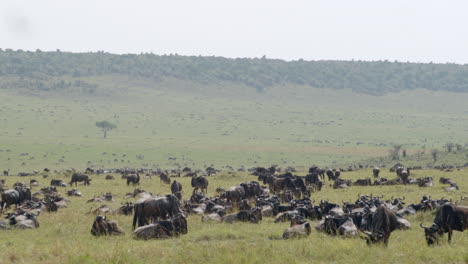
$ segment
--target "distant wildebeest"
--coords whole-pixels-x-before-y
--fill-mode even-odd
[[[161,196],[163,197],[149,198],[142,202],[134,204],[134,208],[133,229],[138,222],[138,226],[148,225],[150,221],[154,221],[160,218],[164,219],[170,216],[174,216],[178,214],[182,213],[177,197],[171,194],[172,195]]]
[[[168,174],[164,172],[163,172],[159,175],[160,181],[161,182],[162,182],[166,184],[170,184],[170,178]]]
[[[123,205],[116,210],[115,209],[115,213],[126,215],[131,215],[133,213],[133,209],[134,207],[132,202],[127,202],[123,204],[121,204]]]
[[[259,208],[253,208],[253,209],[246,211],[240,211],[239,213],[235,214],[227,215],[222,218],[222,222],[229,223],[239,222],[244,222],[259,223],[262,219],[261,209]]]
[[[334,180],[336,180],[340,177],[341,173],[341,170],[340,169],[336,169],[334,173]]]
[[[283,233],[283,239],[298,238],[306,237],[306,236],[310,235],[311,231],[311,227],[309,222],[305,220],[298,216],[294,216],[292,220],[291,218],[291,223],[290,227],[286,229]]]
[[[176,196],[179,200],[182,200],[182,185],[181,183],[174,180],[172,184],[171,185],[171,193]]]
[[[39,182],[37,180],[33,179],[31,179],[30,182],[30,187],[34,186],[38,187],[36,186],[39,186]]]
[[[245,190],[242,186],[238,185],[230,187],[226,190],[225,195],[227,200],[226,200],[228,204],[232,204],[234,206],[238,206],[242,199],[243,200],[244,199],[246,195]]]
[[[21,229],[30,229],[37,228],[39,227],[39,223],[37,219],[37,217],[39,213],[35,214],[28,212],[26,212],[22,214],[12,213],[8,213],[6,219],[7,220],[1,220],[0,223],[0,229],[18,228]]]
[[[429,246],[435,244],[433,243],[438,243],[438,239],[443,236],[444,233],[448,233],[448,242],[451,242],[452,235],[452,231],[454,230],[462,232],[468,228],[468,206],[455,205],[450,203],[447,203],[439,207],[433,225],[429,227],[423,226],[421,222],[420,226],[424,229],[427,243]]]
[[[333,170],[329,169],[326,170],[326,174],[327,176],[329,181],[333,181],[335,179]]]
[[[368,245],[375,243],[383,242],[387,246],[391,233],[399,226],[396,215],[383,204],[379,205],[375,213],[373,214],[371,223],[369,223],[369,231],[363,231],[363,233],[367,235],[366,240]]]
[[[191,185],[194,189],[193,191],[194,193],[198,191],[200,189],[202,193],[206,195],[207,194],[208,180],[203,176],[199,176],[195,177],[192,177],[191,181]]]
[[[3,170],[3,176],[9,176],[9,169],[7,170]]]
[[[104,216],[98,215],[95,219],[92,225],[91,234],[95,236],[100,236],[104,235],[105,236],[110,235],[108,236],[117,235],[123,235],[124,231],[120,228],[116,222],[106,219],[106,216]]]
[[[368,179],[359,179],[354,182],[353,185],[358,186],[368,186],[372,185],[372,182],[370,178],[366,178]]]
[[[379,177],[380,169],[378,167],[374,167],[373,170],[373,174],[374,178],[378,178]]]
[[[2,201],[0,203],[0,214],[2,213],[4,208],[9,208],[10,205],[15,204],[17,208],[23,201],[27,201],[31,200],[31,192],[29,188],[27,188],[15,187],[14,189],[10,189],[5,191],[1,194]]]
[[[91,180],[87,174],[77,173],[73,173],[73,174],[71,178],[70,187],[74,182],[76,187],[77,185],[77,183],[80,182],[84,182],[84,185],[89,185]]]
[[[183,215],[179,214],[167,220],[155,221],[154,223],[137,228],[134,232],[136,239],[142,239],[146,240],[151,239],[160,239],[178,236],[181,234],[188,234],[188,227],[186,219]]]
[[[113,175],[106,175],[105,178],[105,180],[114,180],[115,179]]]
[[[127,176],[127,184],[128,186],[131,182],[134,185],[139,184],[140,178],[139,173],[135,174],[137,175],[131,175]]]
[[[63,182],[63,180],[57,179],[51,179],[50,186],[66,187],[66,183]]]

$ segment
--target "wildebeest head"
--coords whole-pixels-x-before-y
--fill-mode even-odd
[[[443,233],[443,232],[434,222],[432,226],[428,227],[422,225],[422,223],[421,222],[420,227],[424,229],[425,233],[425,236],[428,246],[434,245],[434,244],[438,243],[438,239]]]

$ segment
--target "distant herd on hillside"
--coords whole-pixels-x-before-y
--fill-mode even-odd
[[[109,181],[116,180],[115,175],[119,175],[126,185],[139,186],[134,191],[126,194],[125,198],[137,201],[122,203],[119,208],[113,210],[105,204],[87,213],[96,215],[90,233],[95,236],[107,236],[120,235],[126,233],[118,224],[107,217],[114,214],[132,215],[133,235],[135,239],[160,239],[180,236],[188,233],[189,229],[186,217],[190,215],[200,215],[202,223],[223,223],[246,222],[259,224],[264,217],[272,217],[275,223],[291,222],[289,227],[284,230],[282,238],[286,239],[306,237],[311,234],[312,226],[310,221],[317,220],[315,230],[334,236],[351,237],[361,237],[368,244],[388,244],[392,232],[397,229],[404,230],[411,228],[411,223],[404,217],[415,213],[436,210],[436,216],[431,226],[420,224],[428,245],[437,244],[444,233],[448,233],[448,241],[451,241],[453,231],[463,231],[468,228],[468,198],[461,196],[460,200],[454,201],[443,198],[434,200],[429,196],[424,196],[416,203],[408,203],[403,196],[384,199],[383,195],[379,196],[358,194],[355,201],[337,203],[326,200],[316,201],[311,198],[312,193],[322,191],[327,180],[333,189],[349,188],[353,186],[388,185],[402,185],[413,184],[426,189],[433,185],[433,177],[411,178],[411,172],[418,168],[410,168],[397,164],[388,170],[395,173],[395,179],[380,178],[380,168],[373,167],[370,177],[354,181],[343,178],[346,172],[354,169],[323,169],[316,166],[311,166],[305,176],[296,176],[294,168],[281,169],[277,166],[252,168],[247,171],[257,180],[240,183],[226,189],[218,187],[212,196],[208,196],[209,177],[221,172],[211,166],[203,170],[193,170],[189,167],[167,171],[147,169],[128,169],[96,170],[88,168],[82,173],[72,169],[52,172],[48,167],[41,172],[21,173],[16,174],[24,177],[41,175],[44,181],[49,182],[48,175],[64,175],[69,178],[69,182],[54,178],[50,179],[50,186],[33,193],[31,188],[40,186],[37,179],[30,179],[29,184],[22,182],[16,182],[8,189],[6,184],[11,173],[5,169],[0,184],[1,199],[0,206],[0,214],[6,214],[5,219],[0,221],[0,229],[26,229],[39,227],[38,216],[42,213],[56,211],[66,207],[69,200],[61,195],[59,189],[67,186],[76,187],[80,184],[84,189],[93,183],[92,179],[99,177]],[[139,180],[143,177],[147,179],[159,178],[161,184],[170,185],[171,194],[160,196],[141,189]],[[114,196],[111,192],[89,198],[86,203],[105,203],[114,201]],[[439,177],[439,183],[447,184],[446,191],[451,192],[459,190],[458,183],[447,177]],[[64,191],[67,196],[83,197],[77,188]],[[190,177],[190,186],[183,186],[178,177]],[[185,189],[192,189],[190,198],[183,201],[182,194]],[[449,172],[460,168],[444,168],[439,169]],[[225,173],[233,173],[232,167]],[[10,209],[13,204],[16,210]]]

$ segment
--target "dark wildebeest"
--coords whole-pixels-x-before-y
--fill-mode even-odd
[[[372,185],[372,182],[370,178],[366,178],[368,179],[359,179],[354,182],[353,185],[358,186],[368,186]]]
[[[174,180],[172,184],[171,185],[171,193],[176,196],[179,200],[182,200],[182,185],[181,183]]]
[[[425,229],[425,235],[428,246],[438,243],[439,237],[442,237],[444,233],[448,233],[448,242],[451,243],[452,231],[454,230],[463,232],[464,230],[468,229],[468,207],[464,206],[449,203],[442,205],[438,210],[434,222],[432,226],[428,227],[423,226],[421,222],[420,226]]]
[[[9,174],[9,168],[8,170],[4,170],[3,172],[3,176],[8,176]]]
[[[326,175],[327,175],[329,181],[331,181],[335,179],[333,171],[331,169],[327,169],[326,171]]]
[[[89,185],[91,180],[87,174],[77,173],[73,173],[73,174],[71,178],[70,187],[74,182],[76,187],[77,185],[77,183],[80,182],[84,182],[84,185]]]
[[[157,239],[167,238],[177,236],[181,234],[188,234],[188,227],[186,219],[184,216],[179,214],[168,220],[157,221],[151,224],[147,225],[137,228],[134,232],[136,239],[143,239],[145,240],[154,238]]]
[[[161,196],[163,197],[150,198],[142,202],[134,204],[134,210],[133,227],[134,229],[138,221],[138,226],[148,225],[150,221],[156,221],[159,217],[164,219],[169,216],[171,217],[176,215],[182,213],[180,208],[179,201],[176,196],[172,195]]]
[[[378,167],[374,167],[373,170],[373,174],[374,178],[378,178],[379,177],[380,169]]]
[[[139,184],[140,178],[140,177],[138,173],[135,175],[131,175],[127,176],[127,184],[128,186],[131,182],[134,185]]]
[[[198,191],[200,189],[202,193],[206,195],[207,193],[208,181],[205,177],[201,176],[197,176],[199,177],[192,177],[191,181],[191,185],[194,189],[193,191],[194,193]]]
[[[366,231],[361,231],[367,235],[366,239],[368,246],[374,243],[383,242],[387,246],[391,234],[399,225],[396,215],[383,204],[379,205],[375,213],[373,214],[371,223],[368,223],[368,225],[370,232]]]
[[[340,169],[336,169],[334,173],[334,180],[338,179],[340,177],[341,173]]]
[[[104,216],[98,215],[95,219],[92,225],[91,234],[95,236],[99,236],[103,235],[105,236],[110,235],[108,236],[117,235],[123,235],[124,231],[120,228],[116,222],[106,219],[106,216]]]
[[[227,189],[225,193],[227,201],[227,203],[234,204],[232,205],[238,206],[241,201],[242,200],[246,197],[246,193],[244,188],[240,185],[236,185]]]
[[[62,180],[58,179],[51,179],[50,185],[53,186],[66,187],[66,182],[65,184]]]
[[[2,213],[4,208],[9,208],[10,205],[15,204],[17,208],[23,201],[27,201],[31,200],[31,192],[29,188],[25,188],[15,187],[14,189],[10,189],[5,191],[1,194],[2,201],[0,203],[0,214]]]
[[[251,182],[246,182],[239,184],[240,186],[244,188],[245,194],[245,198],[249,199],[258,197],[262,195],[263,191],[261,188],[259,183],[255,181],[249,181]]]
[[[160,182],[162,182],[166,184],[170,184],[170,178],[167,173],[163,172],[161,174],[160,172],[159,179],[160,177]]]

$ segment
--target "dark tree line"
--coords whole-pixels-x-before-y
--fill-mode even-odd
[[[102,52],[93,53],[43,52],[39,50],[34,52],[8,49],[4,50],[0,49],[0,80],[13,76],[20,79],[8,84],[13,88],[22,86],[45,90],[72,87],[82,87],[83,89],[94,90],[96,85],[84,82],[78,83],[63,80],[64,76],[77,78],[110,74],[126,75],[136,78],[143,78],[157,81],[167,77],[203,83],[231,82],[251,87],[260,92],[267,91],[272,85],[305,85],[318,88],[351,89],[356,92],[377,95],[420,88],[456,92],[468,92],[468,65],[451,64],[411,63],[380,61],[369,62],[361,61],[286,61],[262,58],[248,59],[231,59],[220,57],[184,56],[174,55],[134,54],[118,55]]]

